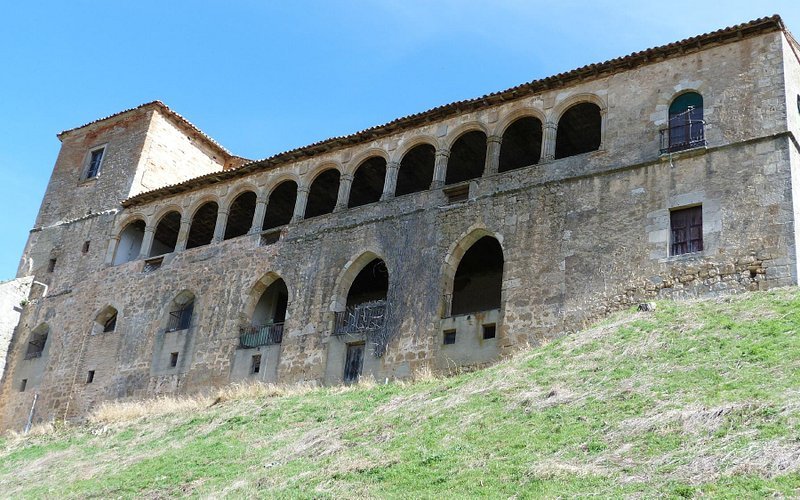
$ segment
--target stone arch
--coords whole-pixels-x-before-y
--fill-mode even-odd
[[[228,204],[227,217],[225,224],[224,240],[230,239],[245,235],[248,233],[252,226],[257,204],[257,195],[255,190],[248,189],[239,191],[235,198]]]
[[[153,240],[149,254],[150,257],[166,254],[174,252],[177,242],[181,224],[182,216],[179,210],[174,206],[170,206],[171,210],[163,211],[157,220]]]
[[[338,198],[339,187],[341,179],[341,171],[332,165],[331,167],[323,170],[317,170],[309,185],[309,189],[305,211],[304,218],[309,218],[332,213],[337,204]]]
[[[340,171],[343,175],[347,174],[354,175],[357,170],[361,167],[364,162],[374,157],[378,157],[383,158],[385,162],[389,163],[390,157],[385,149],[376,147],[372,147],[360,152],[353,156]]]
[[[291,181],[300,187],[301,183],[301,177],[293,172],[282,172],[269,179],[268,185],[264,194],[268,198],[272,191],[280,185],[287,181]]]
[[[602,116],[605,116],[607,109],[607,105],[604,99],[597,95],[598,94],[584,92],[571,95],[558,103],[555,106],[547,115],[547,120],[556,123],[560,120],[564,113],[577,104],[586,103],[591,103],[596,105],[600,110]]]
[[[188,330],[192,328],[196,322],[194,319],[195,311],[199,311],[197,296],[191,290],[185,289],[175,295],[166,305],[162,314],[161,326],[160,331],[164,331],[169,332],[173,331]]]
[[[254,283],[248,291],[244,299],[244,306],[241,311],[239,316],[239,320],[242,325],[249,323],[253,317],[255,310],[262,295],[266,292],[269,287],[280,280],[284,282],[287,290],[288,299],[286,317],[288,318],[289,314],[288,309],[288,305],[292,303],[293,294],[291,289],[285,279],[278,272],[270,271],[265,274]]]
[[[247,183],[240,184],[223,198],[219,201],[220,209],[224,211],[229,211],[236,199],[247,192],[252,192],[257,195],[259,191],[258,187],[254,184],[250,182],[245,182]]]
[[[135,213],[128,214],[124,217],[116,221],[114,225],[113,234],[118,236],[124,229],[128,225],[137,220],[143,220],[146,224],[149,222],[148,218],[143,213],[139,212],[133,212]],[[152,217],[149,218],[152,220]]]
[[[381,199],[385,182],[387,167],[387,162],[385,156],[371,156],[359,163],[354,171],[353,178],[347,205],[351,208],[377,202]]]
[[[459,125],[449,132],[442,142],[447,150],[451,150],[456,141],[464,135],[470,132],[477,131],[481,131],[488,137],[490,131],[484,123],[475,120]]]
[[[528,106],[517,108],[502,116],[502,117],[495,126],[492,132],[493,135],[498,136],[502,136],[511,125],[519,119],[528,117],[538,119],[542,124],[546,123],[546,115],[540,109]]]
[[[487,135],[484,127],[466,130],[451,143],[445,176],[445,185],[455,184],[482,177],[485,168],[487,149]]]
[[[445,256],[441,273],[442,277],[441,288],[443,291],[441,305],[441,311],[442,317],[450,316],[450,308],[454,285],[454,281],[459,266],[464,256],[474,244],[483,238],[488,237],[492,238],[498,242],[505,261],[506,250],[504,246],[503,236],[501,234],[491,231],[482,225],[475,225],[471,227],[449,247]]]
[[[375,251],[367,250],[360,254],[346,263],[336,280],[333,288],[334,292],[330,306],[330,311],[335,312],[339,312],[344,311],[347,306],[347,300],[350,289],[353,283],[364,268],[374,260],[379,260],[386,263],[385,259]]]
[[[219,212],[219,207],[218,202],[214,200],[207,201],[195,209],[192,215],[190,226],[187,238],[186,248],[189,249],[209,244],[212,242],[216,228],[216,224]]]
[[[557,121],[555,152],[555,159],[559,159],[598,150],[602,147],[603,133],[603,111],[595,102],[585,100],[576,103],[564,110]]]
[[[438,151],[442,146],[439,140],[435,136],[424,134],[411,137],[396,149],[393,153],[390,161],[401,162],[404,156],[411,150],[418,146],[428,144]]]
[[[298,184],[294,179],[286,176],[282,181],[271,188],[268,195],[264,218],[262,225],[263,230],[270,229],[291,223],[297,200]]]
[[[117,326],[117,321],[119,317],[119,310],[113,304],[109,304],[104,307],[96,314],[92,325],[92,329],[91,333],[94,335],[104,333],[110,333],[115,331]]]
[[[503,172],[540,163],[544,138],[544,126],[543,115],[536,110],[528,108],[523,108],[507,116],[501,125],[497,127],[497,136],[502,137],[498,166],[498,172]]]
[[[121,232],[118,233],[117,242],[112,263],[115,266],[129,262],[137,259],[141,251],[146,225],[143,218],[136,218],[125,225]]]
[[[430,188],[434,175],[436,156],[436,147],[429,142],[419,141],[410,149],[406,149],[404,153],[401,157],[395,190],[395,196],[400,196],[411,193],[424,191]]]

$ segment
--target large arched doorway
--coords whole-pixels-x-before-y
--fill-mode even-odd
[[[450,314],[454,316],[496,309],[500,309],[503,267],[504,262],[502,249],[496,238],[489,236],[484,236],[473,244],[462,257],[457,268],[453,281],[453,288]]]

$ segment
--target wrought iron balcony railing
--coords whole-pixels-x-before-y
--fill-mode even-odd
[[[284,328],[284,323],[275,323],[273,324],[257,325],[240,328],[239,345],[240,348],[252,348],[262,346],[281,344]]]
[[[335,320],[334,335],[343,335],[368,334],[383,331],[386,325],[386,321],[388,310],[388,303],[384,300],[368,302],[349,307],[344,311],[336,313]]]
[[[692,118],[693,109],[670,118],[668,127],[660,130],[660,154],[676,152],[699,147],[705,146],[706,142],[704,134],[705,122],[700,119]]]

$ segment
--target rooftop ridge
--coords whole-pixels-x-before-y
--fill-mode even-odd
[[[96,119],[82,125],[61,131],[57,135],[60,141],[64,135],[100,122],[114,118],[130,112],[151,107],[157,108],[186,126],[196,133],[208,143],[229,157],[238,157],[230,152],[218,142],[209,136],[187,119],[175,111],[170,108],[160,100],[153,100],[128,109],[123,110],[104,117]]]
[[[661,60],[682,55],[690,51],[696,51],[715,44],[729,43],[744,38],[775,31],[788,32],[780,16],[775,14],[717,30],[603,61],[582,66],[575,69],[517,85],[506,89],[474,98],[457,101],[405,116],[343,136],[336,136],[282,152],[220,172],[214,172],[141,193],[122,201],[123,208],[147,202],[164,196],[187,191],[251,173],[260,169],[270,169],[296,160],[339,149],[390,135],[404,129],[410,128],[457,114],[523,98],[539,92],[565,87],[573,82],[591,80],[606,76],[616,70],[626,71]]]

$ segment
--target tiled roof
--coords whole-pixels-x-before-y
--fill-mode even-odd
[[[142,193],[123,201],[123,206],[127,207],[148,202],[169,195],[188,191],[262,170],[266,170],[291,162],[382,137],[407,129],[460,114],[518,99],[545,91],[564,87],[578,82],[591,80],[607,76],[617,71],[624,71],[672,57],[676,57],[712,46],[736,41],[744,38],[775,31],[786,31],[781,16],[773,15],[638,52],[599,63],[586,65],[573,70],[523,84],[476,98],[454,102],[404,117],[348,135],[331,138],[298,148],[276,154],[267,158],[246,163],[236,168],[204,175]]]
[[[83,125],[62,131],[57,136],[59,139],[66,134],[115,117],[134,111],[151,107],[159,109],[167,116],[171,117],[193,131],[207,143],[211,146],[224,154],[227,158],[235,156],[220,144],[178,113],[171,109],[165,104],[159,100],[155,100],[138,106],[121,111],[105,117],[94,120]]]

